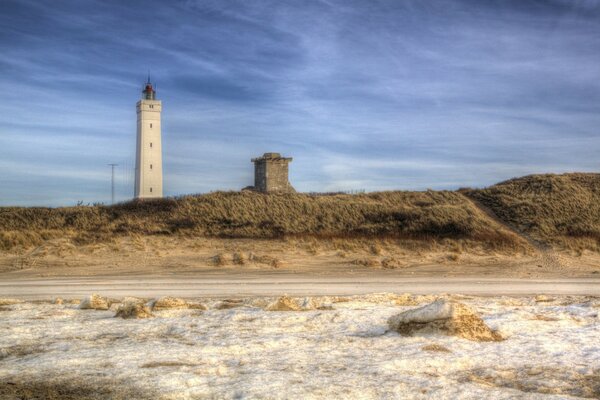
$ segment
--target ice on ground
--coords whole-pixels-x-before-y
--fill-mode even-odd
[[[403,312],[393,316],[388,319],[388,324],[391,329],[405,335],[421,334],[426,333],[432,334],[441,333],[460,337],[471,340],[480,341],[498,341],[503,339],[497,332],[491,330],[479,316],[469,307],[459,302],[445,299],[439,299],[432,303],[425,306]]]
[[[229,301],[237,307],[220,309],[220,299],[185,299],[209,306],[206,311],[190,308],[153,311],[155,318],[141,319],[114,318],[114,310],[83,311],[66,299],[63,304],[28,302],[6,305],[0,315],[0,398],[43,397],[69,398],[186,399],[214,398],[393,399],[560,399],[600,397],[600,318],[597,298],[557,296],[550,301],[536,301],[535,297],[491,298],[443,296],[446,300],[458,300],[476,312],[491,329],[499,331],[506,340],[499,342],[477,342],[440,334],[404,336],[388,329],[387,321],[392,316],[419,307],[414,305],[400,305],[395,302],[425,305],[436,299],[429,296],[376,294],[364,296],[310,298],[316,304],[329,303],[331,310],[316,309],[303,311],[270,312],[263,309],[278,298],[247,298]],[[292,298],[299,305],[306,299]]]
[[[79,306],[80,309],[109,310],[111,304],[108,299],[97,294],[92,294],[82,300]]]

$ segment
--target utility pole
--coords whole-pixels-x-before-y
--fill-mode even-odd
[[[115,166],[118,166],[118,164],[112,163],[111,163],[107,165],[111,166],[111,204],[114,204],[115,200],[115,191],[114,178],[114,174]]]

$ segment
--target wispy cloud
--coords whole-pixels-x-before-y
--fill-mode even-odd
[[[436,1],[376,1],[318,0],[302,2],[260,1],[85,1],[46,2],[31,0],[7,0],[0,3],[0,108],[0,204],[57,205],[110,200],[110,171],[106,163],[118,162],[118,197],[125,200],[131,193],[135,132],[135,106],[145,74],[150,71],[164,105],[163,122],[165,189],[168,195],[240,188],[252,183],[252,165],[248,159],[266,151],[277,151],[294,157],[290,173],[294,185],[301,191],[450,188],[487,185],[520,174],[598,169],[597,155],[600,149],[600,0],[526,2],[520,1],[484,2],[472,0]]]

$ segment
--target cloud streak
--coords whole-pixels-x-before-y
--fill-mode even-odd
[[[163,101],[163,127],[165,192],[169,195],[241,188],[253,182],[250,158],[271,150],[295,157],[289,173],[296,188],[302,191],[412,189],[451,189],[463,186],[484,186],[513,176],[531,173],[596,170],[600,141],[600,17],[600,1],[404,1],[382,0],[365,2],[335,0],[298,2],[262,1],[62,1],[58,3],[9,0],[0,3],[0,86],[4,92],[0,100],[0,204],[59,205],[110,200],[109,162],[118,162],[118,199],[130,198],[135,139],[135,106],[143,79],[149,69]]]

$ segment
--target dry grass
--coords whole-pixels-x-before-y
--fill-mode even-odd
[[[286,263],[279,258],[268,255],[258,255],[254,253],[250,253],[248,257],[249,261],[256,264],[268,265],[274,268],[282,268]]]
[[[385,269],[396,269],[401,268],[405,266],[401,261],[393,257],[387,257],[381,260],[381,266]]]
[[[381,261],[376,258],[369,257],[371,258],[359,258],[352,261],[352,264],[371,268],[378,268],[382,266],[382,265]]]
[[[283,296],[278,298],[272,303],[268,305],[265,309],[267,311],[298,311],[302,310],[301,306],[292,298],[287,296]]]
[[[23,301],[18,299],[4,298],[0,298],[0,306],[3,306],[17,304],[22,303]]]
[[[233,308],[241,307],[245,306],[243,300],[239,299],[226,299],[216,305],[215,308],[219,310],[231,309]]]
[[[0,382],[0,399],[53,400],[137,400],[145,399],[156,398],[155,394],[148,392],[144,389],[139,387],[129,387],[123,382],[118,382],[114,379],[102,383],[92,382],[86,382],[79,379],[65,379],[60,381],[52,380],[42,380],[36,381],[29,379],[21,380],[14,379],[10,380],[5,380]]]
[[[320,251],[319,240],[326,238],[403,238],[409,240],[425,241],[449,239],[475,241],[494,248],[518,247],[524,245],[520,238],[491,220],[460,193],[444,191],[387,192],[353,195],[264,194],[249,192],[220,192],[203,195],[119,204],[114,206],[84,206],[64,208],[0,208],[0,251],[38,246],[52,239],[65,238],[78,245],[86,244],[109,243],[119,236],[130,236],[142,248],[145,242],[139,238],[149,235],[181,235],[193,237],[217,237],[267,239],[288,237],[315,238],[308,245],[308,251],[316,253]],[[375,255],[381,254],[382,249],[374,245],[369,251]]]
[[[478,383],[488,386],[514,389],[526,393],[532,393],[564,395],[582,398],[600,398],[600,370],[587,371],[582,373],[573,368],[569,369],[561,369],[550,366],[546,367],[532,366],[524,366],[519,369],[498,368],[495,372],[487,369],[474,369],[467,377],[460,380]]]
[[[373,256],[387,255],[386,247],[372,240],[400,239],[417,243],[444,243],[455,256],[450,256],[456,261],[465,249],[464,243],[476,244],[492,250],[523,250],[528,247],[524,240],[492,219],[464,196],[470,197],[491,210],[501,219],[532,240],[569,249],[576,255],[581,255],[587,250],[600,251],[600,174],[573,173],[560,175],[535,175],[511,180],[480,190],[405,192],[387,192],[353,195],[264,194],[251,192],[219,192],[203,195],[138,202],[134,201],[113,206],[84,206],[61,208],[28,208],[10,207],[0,208],[0,250],[19,252],[20,256],[15,262],[13,270],[34,267],[45,254],[68,255],[74,251],[73,245],[87,245],[87,251],[93,254],[112,244],[117,237],[129,237],[134,248],[147,251],[145,237],[155,235],[181,235],[193,238],[249,238],[253,239],[302,238],[308,254],[319,255],[323,250],[322,239],[336,240],[339,253],[353,253],[353,240],[367,239],[367,252]],[[215,265],[244,265],[250,257],[238,252],[231,260],[215,258]]]
[[[83,299],[79,306],[80,310],[81,309],[108,310],[111,305],[111,301],[108,299],[97,294],[93,294]]]
[[[421,350],[431,352],[440,352],[449,353],[452,351],[447,348],[441,345],[437,344],[429,344],[431,345],[426,345],[421,348]]]
[[[21,344],[15,345],[0,349],[0,360],[9,357],[15,357],[19,358],[34,354],[42,353],[44,350],[42,346],[38,344],[34,343],[28,344]]]
[[[233,255],[233,263],[237,265],[246,265],[248,262],[248,260],[245,254],[240,252],[235,252]]]
[[[552,322],[559,321],[559,319],[555,317],[541,314],[536,314],[531,317],[532,320],[536,320],[548,322]]]
[[[460,257],[460,255],[458,254],[448,254],[446,257],[447,260],[452,262],[456,262],[459,261]]]
[[[382,254],[382,250],[381,246],[376,243],[371,245],[370,244],[369,250],[372,255],[380,255]]]
[[[281,268],[287,264],[279,258],[266,254],[261,255],[251,252],[245,253],[240,251],[236,251],[231,254],[232,255],[220,253],[210,258],[210,263],[218,267],[222,267],[231,265],[244,266],[251,264],[258,265],[267,265],[273,268]]]
[[[149,318],[153,317],[150,308],[146,305],[142,303],[131,302],[127,302],[119,306],[115,315],[115,317],[119,317],[125,319],[140,319]]]
[[[366,257],[362,258],[353,259],[352,264],[371,268],[396,269],[402,268],[406,266],[403,262],[398,259],[394,257],[385,257],[381,258],[373,257]]]
[[[218,254],[211,258],[211,262],[216,266],[221,267],[225,266],[231,263],[232,262],[232,258],[225,254]]]
[[[200,364],[196,364],[187,362],[175,361],[155,361],[157,362],[152,362],[146,363],[141,365],[140,368],[151,368],[172,367],[190,367],[197,366]]]
[[[188,304],[185,300],[178,298],[168,296],[162,297],[153,302],[152,307],[152,311],[156,311],[172,309],[184,309],[189,308]]]
[[[309,297],[301,298],[291,297],[284,295],[263,306],[265,311],[299,311],[322,310],[332,310],[333,308],[330,302],[331,299],[327,298],[327,300],[319,297]]]
[[[586,173],[571,173],[559,175],[534,175],[510,180],[482,190],[465,190],[464,193],[478,201],[493,211],[497,216],[534,240],[548,244],[559,245],[577,251],[587,250],[600,251],[600,174]]]

